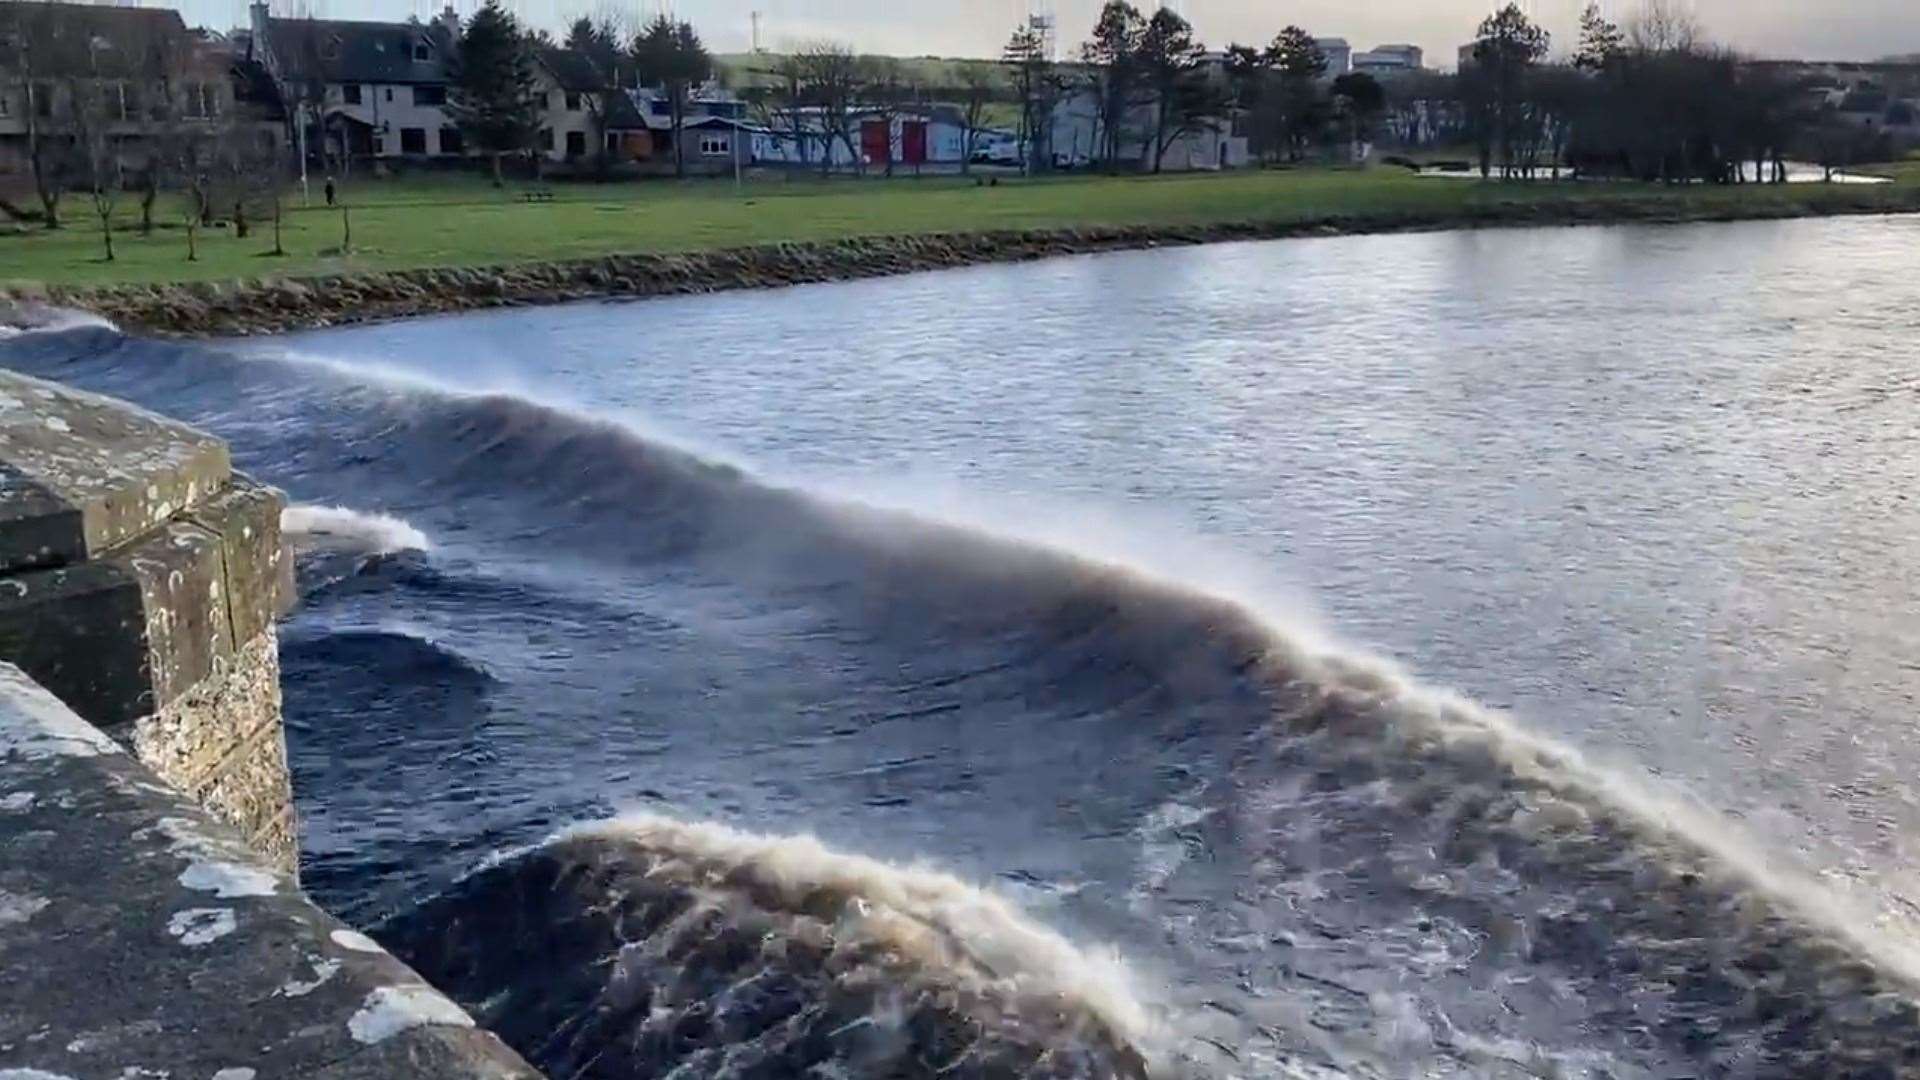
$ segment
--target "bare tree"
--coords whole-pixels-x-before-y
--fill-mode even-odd
[[[902,116],[917,95],[908,81],[902,63],[891,57],[874,56],[862,58],[859,66],[867,110],[863,115],[866,123],[876,124],[883,130],[883,175],[893,177],[898,155],[894,146],[894,133]],[[860,149],[866,150],[864,137]]]
[[[818,110],[822,131],[822,175],[828,174],[832,166],[834,141],[838,141],[846,148],[849,158],[857,164],[861,157],[852,129],[852,113],[864,88],[863,66],[849,47],[833,42],[819,42],[803,47],[796,55],[809,106]]]
[[[40,220],[48,230],[61,227],[60,205],[67,191],[82,170],[71,129],[71,104],[57,80],[59,73],[86,66],[84,41],[92,38],[77,24],[73,8],[54,4],[24,3],[0,6],[0,67],[16,73],[23,103],[28,163],[40,207]]]
[[[1627,44],[1635,50],[1646,53],[1688,53],[1694,51],[1702,35],[1702,28],[1696,16],[1679,0],[1644,0],[1640,8],[1628,21],[1625,30]]]
[[[1003,53],[1004,60],[1010,69],[1014,94],[1021,108],[1018,133],[1023,169],[1030,172],[1052,160],[1052,117],[1057,104],[1067,87],[1067,81],[1049,55],[1043,35],[1031,26],[1023,26],[1014,31]]]
[[[987,112],[992,103],[1000,97],[1006,85],[1005,80],[998,68],[990,64],[968,63],[961,68],[958,88],[964,126],[962,148],[962,173],[970,173],[973,158],[978,149],[984,132]]]

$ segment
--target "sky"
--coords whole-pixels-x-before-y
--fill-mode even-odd
[[[504,0],[528,21],[557,28],[575,16],[605,9],[624,12],[630,20],[665,8],[695,24],[715,52],[741,51],[749,45],[753,11],[762,12],[762,42],[772,48],[825,37],[849,43],[860,50],[905,55],[994,56],[1026,12],[1030,0]],[[1193,22],[1201,39],[1211,47],[1269,41],[1282,25],[1295,21],[1317,35],[1345,37],[1358,49],[1406,41],[1426,48],[1431,66],[1447,66],[1497,0],[1168,0]],[[1690,3],[1713,38],[1743,51],[1772,58],[1873,59],[1896,53],[1920,53],[1920,0],[1681,0]],[[437,10],[446,0],[274,0],[276,6],[304,3],[325,17],[400,19]],[[1520,0],[1554,33],[1557,46],[1571,46],[1582,0]],[[1102,0],[1045,0],[1056,10],[1063,46],[1070,47],[1086,36]],[[244,22],[244,0],[177,0],[189,22],[219,28]],[[1617,18],[1630,13],[1635,0],[1602,0]],[[468,13],[480,0],[453,0],[457,9]],[[138,0],[159,7],[169,0]],[[1134,0],[1150,10],[1155,0]]]

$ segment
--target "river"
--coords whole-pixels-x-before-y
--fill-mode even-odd
[[[1920,1060],[1914,1011],[1847,966],[1864,957],[1897,982],[1920,907],[1920,660],[1914,537],[1920,536],[1918,219],[1466,232],[1269,242],[1094,256],[767,292],[500,311],[232,342],[163,345],[89,328],[0,342],[0,364],[138,401],[225,435],[242,467],[289,491],[300,510],[302,606],[282,630],[287,709],[308,887],[353,922],[395,926],[477,864],[568,826],[634,810],[778,838],[814,833],[831,853],[926,865],[1009,902],[1123,1003],[1099,1006],[1165,1070],[1244,1075],[1889,1075]]]

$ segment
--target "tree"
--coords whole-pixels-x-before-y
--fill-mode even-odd
[[[803,48],[796,56],[806,105],[818,110],[822,131],[822,175],[832,170],[833,143],[837,140],[844,145],[850,160],[857,164],[860,159],[859,148],[852,132],[852,112],[864,87],[862,66],[849,47],[833,42],[818,42]]]
[[[1702,28],[1693,13],[1673,0],[1643,0],[1642,5],[1629,22],[1626,33],[1627,40],[1635,50],[1645,53],[1692,53],[1702,35]]]
[[[1096,102],[1096,157],[1111,169],[1117,166],[1126,130],[1127,119],[1138,98],[1139,69],[1137,63],[1141,40],[1146,31],[1146,21],[1138,10],[1124,0],[1107,0],[1090,38],[1080,48],[1090,90]]]
[[[962,68],[960,75],[959,98],[963,119],[962,173],[970,173],[973,158],[979,148],[981,137],[986,129],[986,117],[989,106],[1000,98],[1005,87],[1005,80],[998,68],[988,64],[970,63]]]
[[[742,93],[762,126],[771,132],[785,131],[784,138],[791,142],[802,164],[812,163],[812,141],[803,121],[803,110],[809,97],[806,73],[801,59],[793,55],[783,55],[774,59],[770,67],[758,70],[753,74],[769,78],[769,82],[750,86]]]
[[[1327,58],[1310,33],[1296,24],[1283,29],[1269,45],[1263,59],[1277,82],[1277,93],[1270,94],[1270,107],[1274,112],[1273,122],[1286,148],[1289,159],[1297,161],[1317,128],[1322,127],[1323,111],[1318,85],[1328,68]]]
[[[0,71],[11,70],[17,76],[23,110],[28,165],[40,205],[40,220],[48,230],[61,227],[60,205],[68,189],[84,172],[71,135],[71,102],[53,81],[56,74],[84,64],[87,51],[84,42],[92,37],[78,22],[77,8],[53,4],[25,3],[0,6]]]
[[[1574,57],[1574,65],[1577,69],[1593,72],[1605,70],[1615,63],[1625,50],[1625,37],[1618,25],[1606,19],[1598,3],[1589,3],[1582,13],[1580,21],[1580,43]]]
[[[1024,170],[1032,173],[1052,163],[1052,114],[1066,87],[1066,81],[1048,53],[1044,36],[1040,31],[1029,25],[1016,28],[1002,55],[1011,72],[1014,93],[1020,107],[1018,136]]]
[[[472,144],[490,156],[495,186],[503,185],[502,157],[530,148],[541,121],[532,49],[516,18],[495,0],[488,0],[464,28],[451,67],[447,111]]]
[[[1224,93],[1209,79],[1204,67],[1205,48],[1195,38],[1191,27],[1183,17],[1164,6],[1155,12],[1140,37],[1135,60],[1146,92],[1150,95],[1153,111],[1152,172],[1161,173],[1166,153],[1179,137],[1200,130],[1206,122],[1226,115],[1227,103]]]
[[[632,55],[641,80],[660,89],[668,99],[671,136],[673,143],[676,176],[685,177],[684,140],[682,136],[687,104],[694,89],[712,77],[713,60],[691,23],[674,20],[662,13],[650,21],[633,43]]]
[[[1362,72],[1343,74],[1335,79],[1331,88],[1332,96],[1340,105],[1341,116],[1346,121],[1348,137],[1356,159],[1360,158],[1360,147],[1372,141],[1373,125],[1385,110],[1387,102],[1384,88],[1372,75]]]
[[[1526,135],[1524,128],[1534,118],[1524,93],[1528,72],[1549,52],[1550,34],[1530,20],[1518,4],[1509,4],[1482,22],[1472,51],[1473,61],[1466,76],[1479,84],[1481,121],[1486,128],[1481,141],[1483,174],[1488,168],[1490,150],[1497,150],[1511,176],[1515,144]]]

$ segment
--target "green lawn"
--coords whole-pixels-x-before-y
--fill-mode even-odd
[[[0,233],[0,283],[94,284],[287,276],[350,270],[491,264],[621,253],[701,250],[782,241],[830,240],[850,236],[1054,227],[1311,221],[1333,216],[1466,213],[1571,200],[1602,202],[1625,200],[1729,212],[1782,201],[1807,206],[1920,197],[1920,162],[1886,169],[1900,183],[1878,189],[1817,185],[1667,189],[1615,184],[1505,184],[1417,177],[1392,167],[1353,171],[1318,169],[1159,177],[1071,177],[979,187],[966,178],[763,181],[738,190],[728,181],[555,184],[553,203],[525,203],[518,183],[499,190],[472,176],[370,182],[345,186],[342,200],[351,206],[352,248],[341,255],[342,213],[289,197],[285,225],[287,257],[272,257],[271,223],[257,222],[252,236],[239,240],[225,227],[201,231],[199,262],[186,262],[186,234],[175,207],[163,207],[161,228],[149,237],[133,231],[138,207],[123,201],[115,262],[102,261],[100,237],[85,197],[67,201],[65,229]]]

